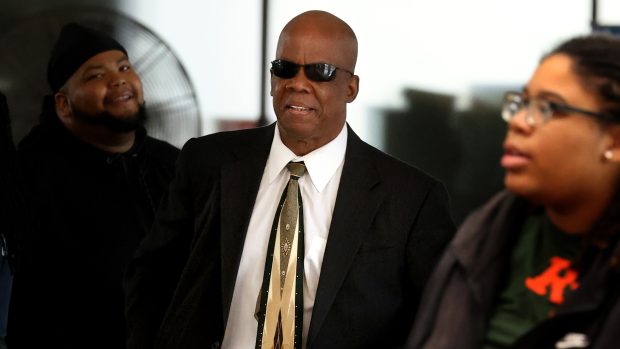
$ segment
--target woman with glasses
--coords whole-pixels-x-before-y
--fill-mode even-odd
[[[408,348],[460,348],[620,348],[620,64],[620,40],[600,35],[572,38],[544,57],[522,91],[506,93],[503,103],[502,117],[508,125],[501,165],[505,168],[504,189],[464,222],[438,264],[429,283],[408,342]]]

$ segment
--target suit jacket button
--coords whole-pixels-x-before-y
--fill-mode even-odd
[[[212,349],[216,349],[220,348],[220,344],[219,342],[216,342],[212,343],[211,347]]]

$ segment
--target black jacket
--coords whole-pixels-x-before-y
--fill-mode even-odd
[[[124,154],[107,154],[77,139],[58,122],[48,122],[34,128],[18,146],[18,159],[29,206],[28,227],[19,240],[19,255],[9,319],[8,342],[11,348],[61,347],[66,348],[125,348],[124,300],[122,282],[126,266],[139,242],[150,228],[156,208],[173,175],[178,150],[169,144],[146,136],[145,129],[138,129],[133,147]]]
[[[6,98],[0,91],[0,265],[8,262],[12,270],[14,266],[13,261],[15,257],[14,240],[20,225],[23,223],[23,195],[18,177],[16,162],[16,157],[11,128],[11,122]],[[0,312],[4,312],[7,309],[2,309]]]
[[[233,295],[238,268],[253,207],[270,149],[276,124],[267,127],[215,134],[189,141],[182,150],[176,175],[164,200],[152,232],[142,244],[128,271],[128,317],[131,348],[218,348],[222,341]],[[448,197],[443,185],[421,171],[392,158],[365,143],[349,128],[345,159],[321,269],[308,336],[305,340],[308,348],[395,348],[403,343],[413,319],[423,287],[431,270],[455,230],[449,212]],[[264,266],[264,260],[255,262]]]
[[[406,348],[449,349],[478,349],[482,347],[490,314],[507,269],[512,247],[526,216],[533,208],[526,202],[505,191],[497,195],[483,207],[469,216],[459,229],[454,239],[449,245],[429,282]],[[617,348],[620,341],[620,275],[617,270],[610,267],[610,254],[617,246],[606,252],[599,252],[580,274],[580,286],[550,317],[539,324],[515,343],[513,349],[578,348],[605,349]],[[562,346],[559,342],[568,345],[571,337],[576,346]],[[588,346],[577,346],[587,340]]]

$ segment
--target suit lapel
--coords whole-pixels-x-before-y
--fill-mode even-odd
[[[259,132],[258,136],[247,140],[242,144],[234,144],[234,152],[237,160],[223,166],[221,171],[221,264],[223,320],[226,325],[231,303],[238,269],[250,218],[274,134],[274,124],[264,129],[254,130]]]
[[[330,229],[328,240],[325,251],[307,342],[311,344],[319,332],[327,315],[363,240],[366,233],[369,229],[376,212],[382,201],[383,192],[376,187],[379,183],[380,179],[368,152],[368,147],[349,127],[346,155]]]

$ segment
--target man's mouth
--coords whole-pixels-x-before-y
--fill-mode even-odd
[[[295,105],[288,105],[287,107],[295,111],[301,112],[310,111],[311,109],[311,108],[303,106]]]
[[[122,103],[130,100],[134,98],[134,94],[130,91],[126,91],[119,94],[115,94],[108,97],[107,100],[110,103]]]

